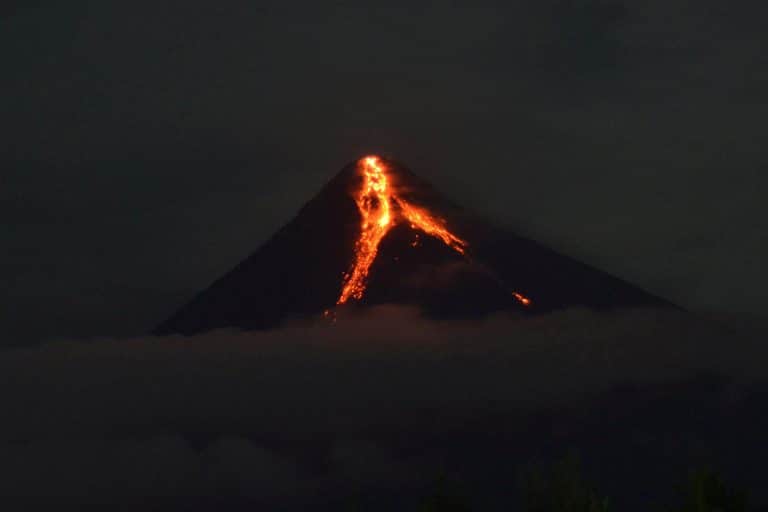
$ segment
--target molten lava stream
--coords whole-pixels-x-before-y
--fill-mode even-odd
[[[336,304],[343,304],[351,298],[361,299],[365,291],[368,274],[377,254],[379,244],[383,238],[393,225],[391,210],[391,195],[387,178],[377,157],[366,157],[362,162],[362,168],[364,184],[355,200],[361,215],[361,230],[360,235],[355,245],[355,261],[353,267],[345,276],[345,282]]]
[[[386,169],[377,156],[368,156],[360,160],[360,167],[363,180],[363,184],[355,198],[356,203],[361,216],[361,227],[359,237],[355,244],[354,262],[351,269],[344,275],[343,286],[336,305],[341,305],[352,299],[360,300],[365,292],[370,269],[377,255],[380,242],[395,224],[399,217],[403,217],[413,227],[441,240],[448,246],[466,258],[467,242],[450,232],[442,219],[433,216],[424,208],[418,207],[397,196],[392,189],[386,174]],[[530,305],[531,300],[514,291],[513,296],[525,306]]]
[[[525,306],[530,306],[531,304],[531,300],[518,292],[512,292],[512,294],[519,302]]]
[[[454,235],[443,226],[441,222],[434,218],[424,209],[413,206],[401,198],[397,198],[396,201],[401,210],[402,215],[410,222],[412,227],[420,229],[428,234],[441,239],[447,245],[462,255],[466,255],[466,248],[468,244],[463,240]]]

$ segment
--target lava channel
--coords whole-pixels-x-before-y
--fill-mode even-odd
[[[411,227],[439,239],[452,249],[463,256],[467,256],[468,243],[451,232],[442,220],[430,214],[427,209],[415,206],[393,192],[386,172],[386,168],[377,156],[369,156],[360,160],[359,165],[363,179],[363,184],[354,198],[361,216],[361,225],[360,234],[355,244],[354,262],[349,271],[344,274],[342,288],[336,305],[346,304],[350,299],[361,300],[365,292],[370,269],[377,255],[380,242],[401,218],[410,223]],[[531,300],[517,292],[512,292],[515,299],[525,306],[530,306]]]

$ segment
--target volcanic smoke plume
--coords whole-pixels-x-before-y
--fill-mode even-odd
[[[259,249],[202,292],[155,330],[157,334],[181,333],[188,334],[226,327],[256,329],[273,327],[286,320],[331,313],[336,307],[362,307],[384,303],[418,306],[429,317],[467,318],[505,310],[534,314],[576,305],[602,309],[624,306],[662,306],[670,304],[620,280],[493,225],[453,204],[399,162],[369,155],[344,167],[294,218]]]

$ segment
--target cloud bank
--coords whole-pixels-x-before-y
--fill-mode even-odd
[[[739,466],[737,477],[750,480],[748,459],[757,461],[766,449],[749,444],[761,436],[757,427],[764,413],[765,330],[760,326],[664,311],[642,310],[605,314],[575,310],[534,318],[499,316],[473,323],[426,321],[409,308],[385,307],[363,315],[342,316],[336,324],[314,323],[255,333],[219,331],[193,337],[182,337],[57,341],[39,347],[1,351],[0,496],[25,506],[107,504],[144,510],[149,502],[172,508],[276,506],[323,509],[377,497],[366,509],[374,510],[422,493],[443,470],[456,475],[476,494],[489,497],[488,508],[507,506],[514,474],[526,461],[554,456],[566,449],[580,449],[609,487],[628,492],[617,480],[628,463],[651,469],[661,464],[669,474],[697,462]]]

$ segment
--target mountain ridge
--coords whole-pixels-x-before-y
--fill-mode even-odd
[[[476,317],[505,310],[536,314],[572,306],[606,309],[621,307],[676,307],[670,303],[622,280],[491,223],[440,194],[432,185],[395,160],[382,157],[381,162],[392,187],[404,201],[428,212],[468,243],[467,255],[459,254],[437,238],[417,229],[402,219],[395,219],[381,240],[366,280],[364,295],[353,301],[353,307],[390,303],[416,305],[430,317],[453,318]],[[276,326],[289,319],[315,316],[335,307],[341,290],[353,267],[361,233],[361,199],[359,192],[364,183],[362,159],[349,163],[331,178],[314,197],[302,206],[294,217],[241,262],[191,299],[188,303],[154,329],[155,334],[192,334],[218,328],[262,329]],[[366,208],[381,208],[376,199],[365,198]],[[516,294],[531,301],[527,305]]]

